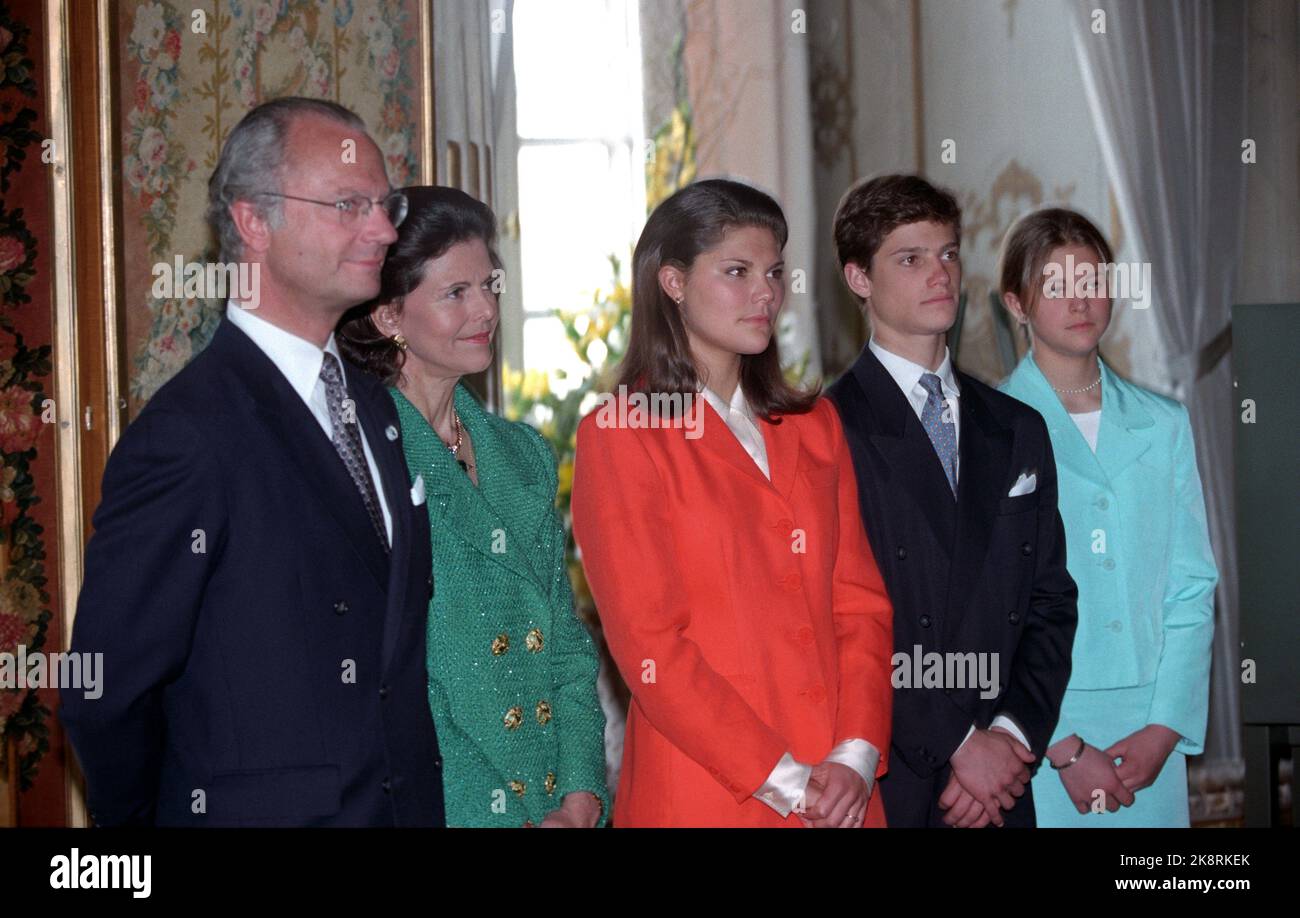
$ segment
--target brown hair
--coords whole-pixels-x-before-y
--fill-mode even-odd
[[[348,310],[342,318],[336,333],[337,343],[343,355],[388,385],[396,385],[406,354],[375,325],[373,312],[380,304],[391,304],[400,311],[404,298],[423,282],[427,264],[460,242],[480,240],[486,245],[493,267],[500,269],[501,261],[495,250],[496,231],[494,214],[489,207],[459,189],[440,186],[414,186],[401,189],[408,201],[408,212],[398,229],[398,238],[389,248],[382,268],[380,293],[373,299]]]
[[[776,201],[758,189],[731,180],[712,179],[696,182],[681,189],[662,202],[649,217],[634,250],[631,325],[627,350],[620,367],[619,384],[630,392],[695,394],[701,382],[691,351],[680,308],[661,287],[658,271],[667,264],[688,272],[701,253],[719,244],[729,230],[745,227],[769,229],[783,250],[789,234],[785,217]],[[775,330],[766,349],[757,355],[741,355],[740,384],[754,414],[772,422],[778,415],[803,413],[809,411],[821,390],[804,391],[791,386],[783,376]]]
[[[1101,232],[1088,218],[1073,210],[1062,208],[1045,208],[1026,214],[1015,222],[1004,237],[1000,252],[997,271],[999,295],[1016,295],[1026,316],[1032,313],[1044,285],[1035,282],[1041,275],[1052,250],[1061,246],[1076,244],[1091,247],[1103,263],[1113,262],[1112,249]]]
[[[899,226],[920,222],[929,222],[951,225],[960,241],[961,210],[954,195],[916,175],[890,174],[865,180],[850,188],[841,199],[834,218],[833,235],[841,272],[851,262],[869,273],[872,260],[888,234]]]

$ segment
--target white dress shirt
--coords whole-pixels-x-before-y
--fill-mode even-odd
[[[249,337],[277,367],[317,420],[328,438],[333,439],[333,430],[329,415],[325,383],[320,377],[325,351],[333,354],[338,361],[343,382],[346,388],[346,371],[332,332],[324,349],[255,315],[252,311],[228,302],[225,317]],[[357,423],[369,472],[375,487],[390,545],[392,541],[392,521],[378,469],[362,427]]]
[[[927,373],[933,373],[939,377],[944,398],[954,426],[954,441],[960,445],[960,394],[952,365],[950,354],[946,345],[943,359],[938,368],[933,370],[891,352],[878,345],[873,337],[869,342],[869,349],[880,361],[906,397],[919,421],[930,393],[920,383],[921,376]],[[1023,732],[1010,716],[998,713],[991,723],[990,727],[1002,727],[1008,731],[1028,749],[1029,744]],[[959,476],[960,461],[959,454],[954,457],[954,484]],[[961,748],[976,729],[973,723],[961,744],[956,749]]]
[[[919,383],[923,374],[932,373],[939,377],[946,407],[949,411],[954,430],[954,443],[960,443],[960,395],[947,346],[942,362],[934,371],[884,349],[872,338],[869,342],[869,347],[902,391],[920,420],[930,393]],[[959,474],[960,454],[954,456],[954,486]]]
[[[765,440],[741,388],[738,384],[729,404],[709,388],[702,389],[703,397],[721,417],[728,428],[767,478],[771,478]],[[797,761],[788,750],[774,767],[767,781],[752,795],[786,818],[803,800],[811,775],[812,765]],[[867,740],[855,738],[840,742],[825,760],[849,766],[863,778],[870,794],[881,753]]]

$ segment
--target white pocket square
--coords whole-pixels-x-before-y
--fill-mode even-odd
[[[1008,493],[1007,497],[1013,497],[1025,495],[1033,493],[1036,489],[1036,472],[1031,472],[1027,474],[1022,472]]]
[[[410,491],[410,495],[413,506],[418,506],[424,504],[426,499],[425,488],[422,475],[418,475]]]

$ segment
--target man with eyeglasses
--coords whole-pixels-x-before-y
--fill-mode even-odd
[[[332,331],[345,311],[379,293],[381,266],[407,208],[404,196],[390,189],[381,153],[356,114],[330,102],[286,97],[253,108],[230,133],[209,184],[208,218],[225,260],[259,265],[260,294],[246,307],[231,301],[210,345],[155,395],[125,432],[108,461],[74,625],[72,651],[103,654],[102,694],[63,691],[60,714],[84,770],[92,819],[99,825],[435,826],[443,824],[441,764],[425,686],[425,616],[432,589],[430,536],[421,487],[410,488],[395,409],[379,381],[341,358]]]

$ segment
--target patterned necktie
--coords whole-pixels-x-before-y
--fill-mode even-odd
[[[920,383],[928,394],[921,418],[922,424],[941,462],[954,496],[956,496],[956,473],[955,462],[957,451],[957,443],[954,424],[951,417],[944,418],[945,405],[941,380],[937,375],[928,373],[921,376]]]
[[[364,453],[359,426],[353,410],[345,423],[343,408],[346,391],[343,384],[339,362],[332,353],[325,352],[320,375],[326,386],[326,400],[333,433],[332,441],[349,474],[361,495],[365,506],[385,553],[390,550],[386,531],[375,488]]]

